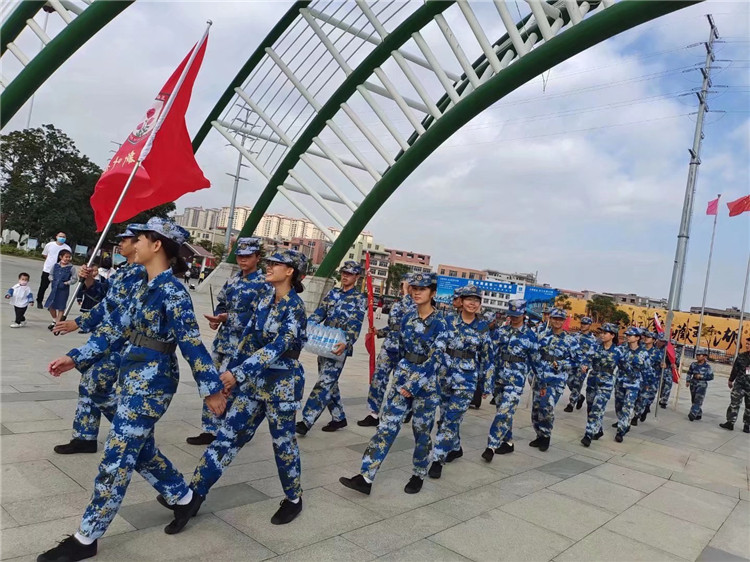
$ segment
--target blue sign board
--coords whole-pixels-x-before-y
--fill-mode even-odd
[[[559,292],[557,289],[533,286],[526,286],[523,298],[529,303],[540,302],[548,302],[556,298]]]
[[[485,291],[515,295],[519,289],[517,285],[512,283],[489,281],[474,279],[460,278],[449,276],[439,276],[437,288],[436,301],[441,303],[450,304],[453,299],[453,293],[455,289],[469,285],[474,285],[481,291]]]

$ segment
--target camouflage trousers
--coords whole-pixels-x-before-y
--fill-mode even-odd
[[[579,368],[574,371],[567,380],[567,385],[570,391],[569,400],[569,405],[576,405],[577,402],[582,393],[583,385],[586,379],[586,374]]]
[[[702,417],[702,407],[707,391],[708,381],[698,380],[691,380],[689,384],[692,405],[690,411],[690,413],[697,417]]]
[[[662,369],[662,383],[661,390],[659,398],[659,404],[663,406],[667,405],[669,400],[673,382],[671,369],[667,368]]]
[[[554,423],[554,408],[564,391],[565,385],[565,379],[548,383],[539,382],[535,379],[533,387],[533,399],[531,417],[533,427],[538,437],[550,437]]]
[[[204,402],[202,409],[201,424],[202,432],[216,435],[219,427],[221,425],[223,416],[218,418],[215,414],[214,415]],[[220,374],[226,371],[233,356],[212,351],[212,357],[213,361],[219,373]],[[231,403],[228,403],[226,409],[228,411]],[[231,401],[232,396],[228,397]]]
[[[726,416],[727,422],[735,423],[738,417],[739,411],[741,404],[744,399],[744,407],[743,424],[750,424],[750,377],[744,376],[737,378],[734,382],[730,395],[730,404],[727,410]]]
[[[87,386],[82,381],[79,387],[79,395],[73,422],[73,428],[72,435],[73,439],[92,441],[97,439],[99,430],[101,417],[102,413],[97,407],[89,392]]]
[[[634,415],[635,404],[640,391],[640,380],[632,381],[624,379],[618,377],[615,386],[615,409],[617,417],[617,432],[623,435],[629,431],[631,422]]]
[[[113,358],[114,354],[108,358],[101,361],[82,373],[79,388],[79,396],[73,422],[72,438],[92,441],[97,440],[102,412],[100,406],[105,406],[109,411],[108,420],[112,418],[116,405],[115,388],[118,376],[118,362]]]
[[[302,414],[302,419],[308,427],[312,427],[327,406],[331,414],[333,421],[342,421],[346,419],[338,384],[339,378],[345,364],[346,356],[341,359],[334,359],[318,357],[318,368],[319,376],[305,404]]]
[[[91,499],[84,513],[80,527],[80,534],[88,538],[95,539],[102,536],[119,510],[134,470],[138,471],[169,503],[174,504],[189,491],[182,475],[156,447],[154,437],[154,426],[159,419],[138,413],[119,401],[111,421],[111,428],[107,438],[97,474]],[[106,414],[112,412],[106,408],[101,410]]]
[[[508,384],[504,386],[496,386],[494,392],[494,396],[496,407],[496,414],[489,431],[488,440],[488,447],[494,449],[498,448],[504,442],[512,442],[512,428],[513,418],[524,388],[523,386],[516,386]]]
[[[659,379],[655,376],[653,377],[647,377],[642,381],[638,396],[635,404],[634,413],[635,416],[641,416],[646,410],[646,408],[651,406],[655,400],[658,389]]]
[[[373,375],[368,394],[367,402],[370,413],[378,417],[384,398],[391,373],[395,368],[398,362],[398,356],[393,353],[389,353],[386,348],[386,342],[381,347],[377,357],[375,370]]]
[[[591,437],[595,435],[602,429],[603,419],[606,409],[607,404],[611,396],[614,386],[614,377],[599,377],[593,373],[588,377],[587,392],[587,421],[585,433]],[[591,389],[591,395],[588,393]]]
[[[235,397],[212,444],[207,447],[195,470],[190,487],[199,495],[206,496],[211,488],[219,479],[245,444],[251,441],[263,419],[267,418],[279,478],[286,497],[294,501],[302,495],[300,480],[301,474],[300,455],[295,433],[295,419],[296,413],[293,402],[266,402],[240,392]]]
[[[411,423],[415,441],[415,447],[413,455],[413,474],[423,479],[426,475],[430,459],[430,452],[432,444],[430,435],[434,424],[436,411],[440,401],[438,393],[431,393],[426,396],[406,398],[397,391],[396,387],[392,386],[387,396],[381,412],[380,421],[375,434],[371,439],[363,456],[361,468],[361,475],[373,480],[386,457],[390,448],[398,435],[407,412],[412,408],[413,414]]]
[[[440,394],[440,407],[441,413],[438,423],[434,446],[432,452],[432,460],[444,464],[447,454],[461,447],[460,438],[460,425],[471,402],[474,394],[474,389],[458,389],[448,388],[442,390]]]

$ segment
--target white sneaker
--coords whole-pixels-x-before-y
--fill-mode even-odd
[[[22,321],[20,324],[21,327],[25,327],[27,325],[27,321]]]
[[[11,329],[12,328],[17,328],[21,327],[21,324],[14,322],[10,324]]]

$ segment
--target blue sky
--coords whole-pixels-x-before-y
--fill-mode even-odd
[[[540,77],[503,99],[457,133],[409,178],[367,227],[381,244],[432,254],[434,264],[442,263],[514,271],[538,271],[540,280],[562,288],[639,293],[656,297],[667,296],[687,174],[697,103],[692,90],[699,87],[705,51],[699,44],[709,37],[705,13],[713,14],[723,41],[717,47],[717,67],[702,151],[682,308],[700,305],[712,220],[704,214],[706,203],[722,192],[724,202],[750,193],[750,13],[747,2],[705,2],[629,31],[581,54]],[[102,166],[109,160],[110,141],[120,141],[128,134],[167,77],[200,34],[208,17],[214,21],[209,47],[187,117],[189,130],[196,131],[233,74],[290,4],[280,2],[202,3],[137,2],[76,53],[37,93],[31,124],[52,123],[67,132],[84,152]],[[708,306],[739,306],[750,244],[750,213],[730,219],[722,202]],[[179,199],[178,207],[228,205],[236,155],[212,132],[197,157],[214,187]],[[261,177],[251,174],[240,192],[237,203],[252,206],[262,187]],[[25,126],[29,107],[22,109],[3,132]],[[278,200],[270,210],[298,216],[292,207]]]

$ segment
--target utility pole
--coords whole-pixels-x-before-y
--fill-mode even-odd
[[[710,26],[709,40],[705,43],[706,53],[706,59],[704,67],[700,69],[703,76],[701,90],[697,94],[699,103],[693,145],[689,152],[691,157],[690,162],[680,226],[677,241],[677,245],[668,301],[668,309],[665,328],[666,337],[671,339],[671,329],[675,310],[680,309],[681,295],[683,286],[688,242],[693,211],[694,196],[698,170],[701,163],[700,152],[702,141],[704,137],[703,129],[705,113],[708,111],[707,98],[711,84],[710,76],[712,64],[715,60],[714,43],[720,36],[711,13],[706,15]],[[660,381],[659,396],[663,383],[663,377]]]

